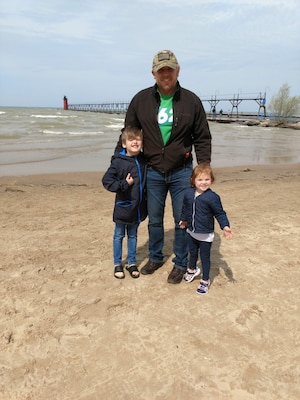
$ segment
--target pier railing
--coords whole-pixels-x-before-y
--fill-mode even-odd
[[[80,111],[102,112],[103,113],[115,113],[117,114],[126,113],[129,103],[130,102],[114,102],[110,103],[105,103],[95,104],[91,103],[87,104],[69,104],[67,109],[71,110]]]
[[[251,101],[251,102],[255,101],[258,105],[258,110],[257,115],[266,117],[266,93],[260,93],[256,95],[248,94],[250,95],[243,95],[239,93],[235,95],[216,95],[208,97],[201,97],[202,103],[208,102],[210,106],[210,110],[209,113],[214,116],[217,114],[216,108],[219,103],[229,103],[229,111],[227,106],[224,108],[228,111],[222,111],[226,114],[233,115],[238,118],[239,114],[239,106],[242,102]],[[65,95],[64,100],[64,109],[68,110],[83,111],[89,111],[93,112],[125,114],[129,105],[129,102],[117,101],[101,103],[73,104],[68,104],[68,100]]]

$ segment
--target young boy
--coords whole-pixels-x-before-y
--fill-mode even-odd
[[[112,157],[111,163],[104,175],[102,179],[103,186],[108,190],[116,193],[113,215],[113,219],[115,226],[113,241],[114,275],[116,279],[122,279],[125,277],[124,270],[122,263],[122,244],[126,233],[128,238],[127,246],[128,252],[127,256],[128,266],[126,267],[132,278],[139,278],[139,271],[136,264],[137,233],[139,224],[147,217],[147,211],[145,189],[145,173],[146,165],[142,151],[141,153],[143,136],[140,129],[133,127],[126,127],[123,131],[121,137],[123,149]]]

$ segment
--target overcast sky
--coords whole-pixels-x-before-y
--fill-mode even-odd
[[[290,95],[300,95],[300,9],[299,0],[137,0],[53,0],[49,1],[23,0],[7,0],[2,2],[0,12],[0,106],[62,107],[64,94],[68,97],[69,103],[99,103],[109,101],[129,101],[136,92],[155,83],[151,73],[152,60],[155,53],[162,49],[171,49],[176,54],[181,68],[179,79],[181,85],[193,91],[202,98],[238,94],[242,97],[267,92],[267,103],[284,82],[290,86]]]

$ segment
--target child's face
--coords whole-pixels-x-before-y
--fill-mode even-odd
[[[201,191],[202,192],[206,191],[210,187],[212,183],[210,174],[204,172],[199,174],[198,174],[195,179],[195,183],[194,184],[197,191]]]
[[[140,137],[138,136],[137,135],[134,139],[130,139],[126,138],[126,142],[123,146],[125,149],[126,147],[127,155],[131,156],[135,156],[139,154],[142,148],[142,141]]]

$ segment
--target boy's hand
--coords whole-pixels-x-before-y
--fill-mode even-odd
[[[130,173],[128,173],[126,177],[126,180],[129,186],[130,186],[134,183],[134,179],[132,177]]]

